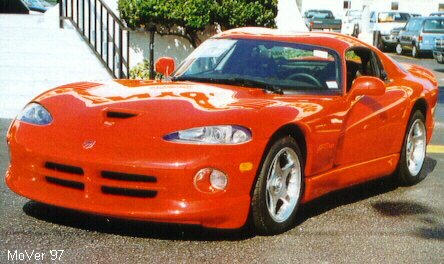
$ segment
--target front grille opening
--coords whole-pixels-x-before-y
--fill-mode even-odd
[[[104,178],[118,180],[122,181],[141,182],[146,182],[155,183],[157,182],[157,178],[153,176],[134,174],[123,173],[107,171],[102,171],[102,177]]]
[[[137,116],[137,114],[131,113],[122,112],[112,111],[107,111],[107,117],[110,118],[116,118],[125,119]]]
[[[153,198],[157,196],[157,191],[155,190],[147,190],[135,189],[123,188],[106,186],[102,186],[102,192],[106,194],[118,195],[123,196],[135,197],[144,198]]]
[[[63,172],[67,173],[80,175],[84,175],[84,172],[82,168],[68,165],[61,164],[50,162],[46,162],[45,165],[46,168],[52,170]]]
[[[56,178],[48,176],[46,176],[46,180],[51,183],[66,187],[72,188],[80,190],[84,190],[85,188],[85,187],[84,183],[80,182],[67,180],[63,179]]]

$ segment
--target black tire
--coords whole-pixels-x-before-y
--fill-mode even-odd
[[[417,46],[415,44],[412,49],[412,57],[416,58],[420,58],[421,56],[421,52]]]
[[[380,38],[379,36],[379,39],[377,43],[377,47],[381,52],[385,52],[386,50],[386,48],[384,43],[381,36]]]
[[[358,38],[360,32],[359,25],[360,24],[354,24],[352,36]]]
[[[404,139],[397,171],[398,180],[401,185],[408,186],[416,184],[424,179],[426,175],[422,173],[425,161],[426,153],[427,133],[425,123],[425,119],[421,111],[418,110],[414,112],[409,121]]]
[[[404,51],[402,47],[401,43],[398,43],[395,49],[395,50],[398,55],[403,55],[404,53]]]
[[[273,235],[281,233],[289,229],[293,223],[302,196],[304,183],[304,164],[300,150],[297,144],[293,138],[287,136],[276,141],[272,146],[266,156],[259,173],[257,181],[254,187],[252,198],[252,222],[257,233],[261,235]]]

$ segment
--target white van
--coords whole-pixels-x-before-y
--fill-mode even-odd
[[[398,42],[398,38],[399,30],[395,30],[392,32],[393,29],[398,28],[403,28],[407,22],[412,16],[408,13],[404,12],[392,11],[372,11],[370,14],[370,21],[369,26],[370,30],[374,35],[374,45],[382,51],[395,48]]]

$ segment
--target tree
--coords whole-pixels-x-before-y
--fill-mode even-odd
[[[187,38],[195,48],[201,43],[197,32],[204,30],[207,25],[220,25],[223,30],[243,26],[254,26],[275,27],[275,18],[277,14],[277,0],[173,0],[119,0],[118,4],[121,18],[125,21],[130,28],[135,29],[143,27],[149,28],[156,24],[157,30],[160,34],[178,35]]]

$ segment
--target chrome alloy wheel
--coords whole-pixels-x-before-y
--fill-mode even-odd
[[[426,151],[426,131],[424,123],[421,120],[417,119],[412,125],[408,134],[406,145],[406,156],[407,166],[409,171],[412,176],[417,176],[421,169],[425,159]]]
[[[301,165],[298,156],[292,148],[286,147],[279,151],[274,158],[271,164],[271,168],[267,177],[266,190],[266,204],[271,218],[275,221],[279,223],[286,221],[292,214],[299,200],[301,185]]]

